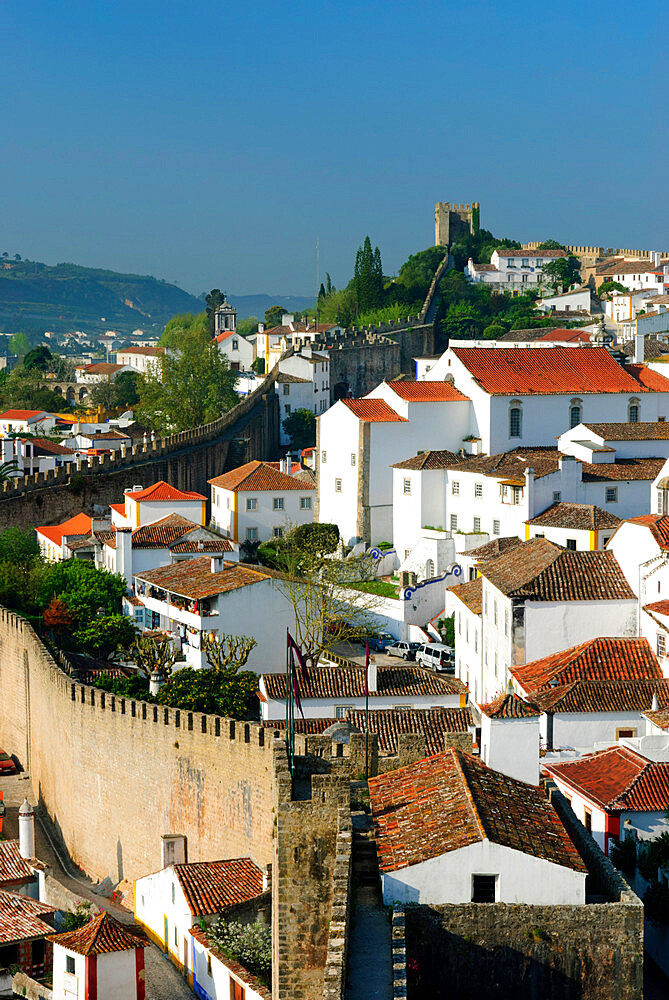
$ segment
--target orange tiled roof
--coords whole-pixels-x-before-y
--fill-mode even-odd
[[[550,348],[452,348],[453,352],[479,384],[487,393],[501,395],[616,393],[636,393],[644,391],[669,391],[669,382],[660,376],[645,376],[642,382],[633,369],[644,366],[628,366],[624,370],[604,347],[585,350],[557,346]]]
[[[369,789],[381,872],[397,871],[469,845],[487,840],[580,872],[586,872],[585,866],[543,790],[490,769],[480,760],[452,748],[447,751],[371,779]]]
[[[179,562],[147,571],[134,574],[135,579],[148,582],[157,588],[173,594],[194,600],[199,600],[235,590],[270,579],[268,575],[235,563],[225,563],[223,570],[211,573],[211,557],[204,557]]]
[[[45,937],[53,931],[53,926],[46,921],[54,917],[55,907],[48,904],[14,892],[0,889],[0,945],[28,939]]]
[[[479,705],[480,711],[491,719],[518,719],[536,717],[542,715],[538,710],[512,692],[505,692],[489,703]]]
[[[125,503],[109,503],[110,508],[123,516],[125,516]]]
[[[627,523],[638,525],[648,528],[659,547],[664,550],[669,550],[669,517],[657,514],[649,514],[627,519]]]
[[[184,491],[174,487],[164,481],[159,481],[140,491],[135,492],[131,492],[127,494],[131,499],[141,501],[169,501],[192,500],[206,500],[206,497],[196,492]]]
[[[469,398],[457,389],[452,382],[444,381],[414,381],[394,380],[386,383],[402,400],[410,402],[435,402],[458,401],[469,401]]]
[[[529,697],[533,704],[544,713],[563,713],[574,714],[597,712],[644,712],[651,709],[654,696],[662,707],[669,705],[669,679],[665,678],[653,679],[633,678],[616,680],[577,680],[555,687],[550,686],[534,692]]]
[[[311,489],[315,489],[315,485],[295,478],[282,472],[269,463],[254,460],[208,481],[211,485],[236,492],[259,491],[273,491],[298,490],[303,491]]]
[[[465,688],[461,680],[453,677],[442,676],[409,663],[401,666],[378,666],[377,671],[377,692],[369,691],[370,698],[390,696],[428,696],[464,694]],[[364,697],[364,667],[326,667],[311,668],[307,679],[300,684],[302,699],[329,699],[343,697]],[[286,673],[262,674],[267,697],[284,701],[286,694]]]
[[[648,719],[656,726],[661,729],[665,730],[669,729],[669,708],[664,709],[650,710],[643,713],[644,717]]]
[[[174,865],[174,872],[184,892],[191,913],[195,916],[217,914],[229,906],[252,899],[263,892],[263,871],[247,857],[224,860]]]
[[[30,868],[19,852],[19,840],[0,841],[0,884],[32,881],[34,877]]]
[[[524,522],[528,524],[578,530],[594,531],[610,527],[616,527],[621,523],[621,519],[611,512],[594,505],[580,503],[560,502],[551,505],[539,515]]]
[[[117,355],[133,354],[157,357],[162,356],[165,352],[165,347],[132,346],[118,351]]]
[[[412,470],[420,470],[429,471],[451,468],[468,460],[448,450],[428,450],[419,453],[415,456],[406,460],[393,464],[393,468]]]
[[[368,714],[369,733],[377,733],[379,752],[389,755],[397,753],[399,736],[403,734],[419,734],[425,737],[427,755],[436,754],[444,750],[444,734],[454,732],[467,732],[473,725],[471,710],[467,708],[434,707],[428,709],[376,710]],[[345,718],[357,729],[363,733],[365,727],[365,713],[361,710],[348,709]]]
[[[50,936],[48,940],[78,954],[86,956],[133,950],[146,947],[148,943],[143,934],[133,928],[132,930],[116,921],[104,910],[84,926],[74,931]]]
[[[358,398],[356,399],[342,399],[341,402],[350,409],[353,414],[361,420],[368,422],[408,422],[406,418],[401,416],[392,409],[388,403],[381,399]]]
[[[584,756],[572,761],[544,766],[546,772],[563,782],[583,796],[607,811],[615,812],[623,810],[646,811],[666,811],[669,807],[669,763],[650,761],[630,748],[623,746],[616,746]]]
[[[658,679],[662,677],[662,672],[646,638],[614,637],[610,638],[596,638],[523,665],[512,668],[511,673],[525,693],[536,692],[547,687],[567,684],[577,680],[599,680]]]
[[[56,544],[60,545],[65,535],[85,535],[90,534],[92,527],[92,522],[91,517],[82,512],[81,513],[58,525],[48,526],[40,526],[36,528],[37,532]]]
[[[669,616],[669,600],[663,600],[651,603],[644,606],[644,610],[654,612],[665,616]]]
[[[669,392],[669,380],[657,372],[644,365],[636,364],[627,364],[626,369],[647,391]]]
[[[51,415],[44,411],[38,411],[23,409],[10,409],[0,414],[0,420],[29,420],[36,417]]]
[[[73,450],[58,443],[42,438],[32,438],[23,440],[30,441],[37,450],[48,454],[65,455],[70,455],[75,454]]]
[[[482,578],[479,577],[473,580],[449,587],[447,591],[451,593],[465,604],[474,614],[481,615],[483,605],[482,590]]]

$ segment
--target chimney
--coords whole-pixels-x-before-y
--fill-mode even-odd
[[[161,868],[165,868],[171,865],[186,863],[186,839],[185,835],[177,834],[167,834],[161,836]]]
[[[635,336],[634,363],[639,364],[643,364],[645,359],[645,341],[643,333],[639,333],[637,329]]]
[[[653,251],[651,254],[651,262],[654,267],[659,267],[661,259],[661,252],[657,251]]]
[[[128,588],[132,589],[132,529],[128,527],[117,527],[115,537],[116,563],[115,571],[125,578]]]
[[[34,810],[26,798],[23,803],[19,809],[19,852],[21,857],[26,859],[35,857]]]
[[[269,865],[264,866],[262,872],[262,891],[265,892],[270,891],[272,887],[272,864],[267,864]]]
[[[258,325],[258,331],[257,331],[259,334],[264,333],[265,329],[265,325],[263,322],[259,322]]]
[[[211,566],[211,573],[215,573],[222,572],[225,567],[225,561],[223,555],[216,555],[211,558],[210,562]]]
[[[149,691],[152,696],[156,696],[165,682],[163,675],[156,669],[150,675]]]
[[[525,470],[525,504],[528,518],[534,517],[534,495],[535,473],[534,469],[528,466]]]
[[[370,693],[376,693],[378,689],[378,670],[375,659],[372,655],[369,661],[367,676],[368,689]]]

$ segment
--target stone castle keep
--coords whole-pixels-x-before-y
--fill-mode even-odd
[[[435,246],[449,246],[459,238],[478,231],[480,218],[480,205],[477,201],[470,204],[458,204],[447,202],[437,202],[435,206]]]

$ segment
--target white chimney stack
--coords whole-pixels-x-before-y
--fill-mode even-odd
[[[116,565],[116,573],[122,575],[126,581],[128,588],[132,590],[132,529],[128,527],[117,527],[115,535]]]
[[[645,359],[645,342],[643,333],[636,332],[635,335],[634,363],[639,364],[643,364]]]
[[[270,890],[272,886],[272,865],[268,864],[263,868],[262,873],[262,891],[266,892]]]
[[[35,858],[34,810],[26,798],[23,803],[19,809],[19,853],[23,859]]]
[[[370,657],[368,668],[367,677],[368,689],[369,693],[376,693],[378,689],[378,669],[374,657]]]

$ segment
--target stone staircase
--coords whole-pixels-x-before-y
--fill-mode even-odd
[[[357,902],[369,905],[381,904],[381,886],[376,847],[371,819],[367,813],[353,813],[353,838],[352,842],[353,858],[353,884],[355,888]]]

